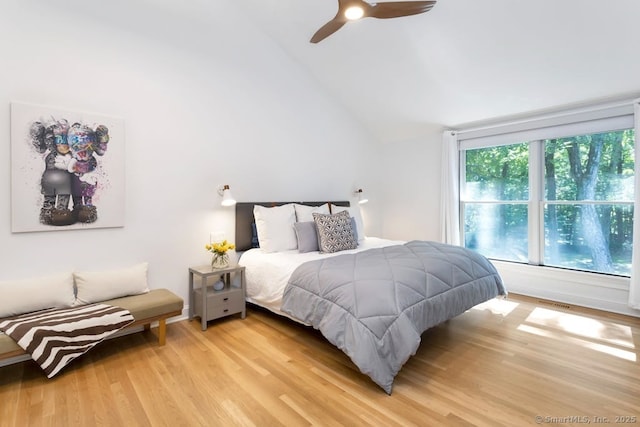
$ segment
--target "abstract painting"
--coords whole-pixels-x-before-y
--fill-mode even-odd
[[[12,232],[48,231],[90,228],[124,227],[124,124],[122,119],[43,106],[18,103],[11,103],[11,167],[12,175],[11,188]]]

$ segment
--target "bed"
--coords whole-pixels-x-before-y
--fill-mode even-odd
[[[237,203],[236,208],[236,246],[241,253],[240,262],[246,268],[247,298],[249,302],[320,330],[326,339],[347,354],[360,371],[367,375],[387,393],[391,395],[394,378],[404,364],[417,350],[424,331],[462,313],[476,305],[506,293],[502,280],[490,261],[477,253],[461,247],[426,241],[405,242],[365,237],[358,205],[352,208],[348,202],[280,202],[276,203]]]

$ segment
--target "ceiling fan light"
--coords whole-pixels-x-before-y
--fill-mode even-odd
[[[348,8],[347,8],[344,13],[345,17],[349,20],[355,20],[360,19],[364,15],[364,11],[362,7],[360,6],[352,6]]]

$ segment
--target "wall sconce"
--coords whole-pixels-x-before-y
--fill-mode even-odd
[[[359,204],[363,204],[368,202],[368,198],[364,195],[364,193],[363,189],[358,189],[354,191],[354,195],[357,197],[358,201]]]
[[[236,204],[236,199],[232,196],[229,185],[223,185],[218,188],[218,194],[223,197],[222,198],[221,205],[224,206],[232,206]]]

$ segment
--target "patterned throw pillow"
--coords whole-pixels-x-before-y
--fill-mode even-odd
[[[357,241],[353,231],[351,218],[348,212],[344,211],[334,215],[314,213],[312,214],[317,227],[319,250],[325,253],[330,253],[357,248]]]

